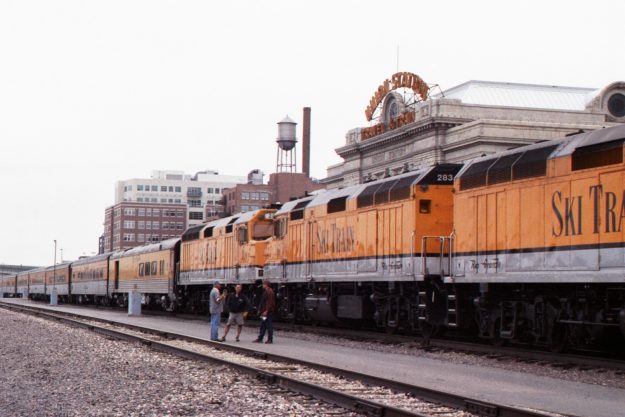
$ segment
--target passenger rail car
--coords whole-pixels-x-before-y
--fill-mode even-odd
[[[550,141],[481,158],[467,164],[456,178],[454,204],[455,249],[449,260],[453,267],[452,273],[429,278],[429,294],[434,293],[436,302],[429,305],[432,325],[446,325],[451,321],[449,311],[458,309],[463,327],[476,326],[481,337],[497,340],[523,340],[560,347],[565,343],[585,345],[618,328],[625,334],[625,174],[624,156],[625,125],[572,136],[560,141]]]
[[[452,190],[453,180],[461,165],[444,164],[364,184],[326,192],[287,203],[274,216],[276,233],[267,246],[265,276],[284,285],[281,291],[281,313],[283,317],[296,319],[307,318],[318,321],[355,320],[374,320],[379,326],[395,329],[401,324],[418,327],[417,282],[427,273],[444,273],[440,268],[449,269],[449,265],[440,264],[441,253],[450,252],[449,240],[437,237],[452,234]]]
[[[27,280],[26,291],[32,299],[39,300],[44,300],[46,297],[46,267],[36,268],[25,273]]]
[[[29,296],[29,271],[22,271],[17,274],[16,279],[16,292],[18,296],[25,298]]]
[[[109,263],[110,253],[83,258],[72,263],[72,272],[70,288],[71,297],[73,302],[81,304],[85,303],[100,304],[107,304],[109,296],[108,290],[109,270]]]
[[[14,297],[17,292],[16,281],[17,275],[8,275],[6,276],[0,276],[0,297]]]
[[[57,291],[58,300],[64,302],[68,302],[70,297],[70,277],[71,263],[62,263],[54,266],[47,267],[45,270],[45,276],[46,284],[45,293],[46,299],[50,299],[53,290]]]
[[[125,306],[128,302],[128,292],[137,291],[144,295],[144,305],[158,305],[165,309],[173,310],[176,299],[174,284],[175,280],[176,266],[179,260],[179,251],[180,239],[170,239],[161,242],[133,248],[125,251],[112,254],[109,259],[109,268],[108,291],[111,298],[119,305]]]

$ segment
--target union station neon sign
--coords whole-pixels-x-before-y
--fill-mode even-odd
[[[394,90],[401,88],[406,88],[412,90],[415,96],[419,96],[423,102],[428,98],[429,87],[418,75],[408,72],[399,72],[392,75],[391,79],[386,79],[378,88],[372,97],[365,111],[365,116],[369,122],[373,119],[377,109],[381,106],[381,122],[373,126],[361,130],[361,136],[362,140],[371,138],[385,132],[415,121],[415,113],[412,111],[404,111],[404,102],[398,94],[394,94]]]

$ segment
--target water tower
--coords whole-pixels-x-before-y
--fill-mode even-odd
[[[277,161],[276,172],[296,172],[296,149],[295,149],[297,141],[296,134],[296,126],[298,124],[287,116],[282,121],[278,122],[279,135],[277,139],[278,146],[277,153]]]

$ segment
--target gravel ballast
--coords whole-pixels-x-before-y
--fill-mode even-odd
[[[33,317],[2,310],[0,314],[0,413],[4,416],[250,416],[292,416],[333,415],[350,416],[355,415],[343,409],[261,383],[250,377],[222,366],[200,363],[153,351],[141,345],[111,340],[91,332]]]

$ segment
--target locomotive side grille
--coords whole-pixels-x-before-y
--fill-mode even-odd
[[[413,184],[419,176],[419,174],[416,175],[405,177],[395,182],[389,193],[389,198],[391,202],[406,199],[410,197],[412,183]]]
[[[389,195],[390,189],[399,181],[397,180],[393,181],[388,181],[383,183],[376,191],[374,195],[374,204],[388,203],[389,199]]]
[[[357,204],[358,208],[370,206],[374,204],[374,195],[376,191],[381,185],[378,183],[371,185],[367,187],[358,195],[357,200]]]
[[[572,171],[597,167],[623,163],[623,155],[622,146],[625,139],[621,139],[621,140],[605,143],[578,148],[573,152],[572,159]]]
[[[514,154],[508,155],[500,157],[488,170],[487,177],[487,181],[489,185],[494,184],[502,183],[511,181],[512,175],[512,167],[514,163],[518,160],[522,153],[516,153]]]
[[[478,162],[471,165],[464,174],[460,177],[460,190],[464,190],[484,186],[486,185],[486,179],[488,170],[495,160],[490,158],[489,160]]]
[[[512,179],[516,180],[546,175],[546,170],[547,160],[550,155],[557,147],[556,145],[540,148],[526,151],[512,167]]]
[[[184,232],[181,238],[182,242],[199,239],[201,229],[206,225],[199,225],[188,229],[188,230]]]

